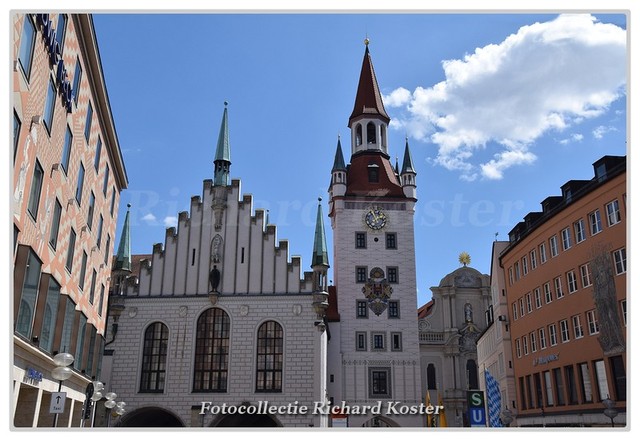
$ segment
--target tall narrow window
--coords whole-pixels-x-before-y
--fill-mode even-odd
[[[115,205],[116,193],[115,187],[113,187],[112,190],[111,196],[110,211],[110,215],[113,217]]]
[[[359,318],[367,318],[368,314],[367,301],[361,300],[357,300],[356,303],[356,317]]]
[[[60,223],[62,207],[60,203],[56,197],[50,232],[49,243],[54,250],[56,249]]]
[[[539,247],[540,257],[541,264],[544,264],[547,260],[546,248],[546,244],[545,243],[541,243]]]
[[[160,393],[164,392],[166,372],[166,363],[169,333],[167,326],[160,322],[155,322],[148,326],[144,335],[140,389],[140,393]]]
[[[536,269],[537,265],[536,250],[534,249],[530,251],[530,256],[531,270],[532,270]]]
[[[528,263],[527,256],[523,256],[522,259],[522,270],[523,276],[526,276],[528,273]]]
[[[79,207],[81,205],[83,189],[85,169],[83,164],[81,163],[80,162],[80,167],[78,173],[77,186],[76,191],[75,198],[78,203]]]
[[[77,370],[81,370],[85,367],[83,364],[84,351],[86,331],[87,321],[87,317],[81,313],[79,326],[76,341],[75,360],[73,365]]]
[[[574,271],[570,271],[568,272],[567,273],[567,282],[568,290],[570,294],[578,290],[577,284],[577,280]]]
[[[282,392],[283,359],[283,342],[284,338],[282,328],[280,324],[274,321],[267,321],[261,325],[258,330],[257,349],[256,382],[256,392]]]
[[[553,235],[549,240],[550,246],[551,257],[556,257],[558,254],[558,249],[557,236]]]
[[[87,260],[88,258],[87,253],[83,251],[83,254],[81,263],[81,267],[78,285],[81,290],[85,289],[84,288],[85,279],[86,273]]]
[[[434,364],[433,363],[429,363],[427,367],[427,389],[432,390],[437,390],[436,371]]]
[[[388,283],[392,283],[395,284],[399,283],[398,276],[398,268],[396,267],[387,267],[387,279]]]
[[[31,71],[33,52],[35,41],[36,29],[32,20],[29,14],[25,14],[23,28],[20,40],[20,45],[18,59],[27,81],[29,81]]]
[[[29,200],[28,205],[28,210],[35,221],[36,221],[38,212],[44,176],[44,172],[40,163],[36,160],[34,168],[33,180],[32,180]]]
[[[92,120],[93,112],[92,105],[89,101],[88,105],[86,117],[84,135],[87,142],[88,144],[90,137]]]
[[[569,228],[566,228],[561,231],[563,250],[564,251],[570,249],[572,245],[571,240],[571,232]]]
[[[585,220],[581,219],[574,223],[574,230],[576,241],[576,243],[579,243],[585,240],[586,236],[585,235],[585,230],[584,221]]]
[[[77,58],[76,63],[75,72],[74,72],[72,92],[73,98],[77,107],[79,97],[80,87],[82,76],[82,70],[79,58]]]
[[[539,341],[540,349],[543,350],[547,347],[545,330],[544,328],[540,328],[538,331],[539,335]]]
[[[94,214],[95,206],[95,195],[93,191],[91,191],[90,196],[88,210],[87,221],[87,225],[90,230],[92,229],[93,218]]]
[[[559,406],[564,406],[566,402],[564,392],[564,386],[562,372],[560,368],[553,369],[553,374],[555,382],[555,390],[557,398],[557,402]]]
[[[588,217],[589,217],[590,229],[591,235],[594,235],[602,231],[602,227],[601,216],[599,210],[595,210],[595,211],[589,214]]]
[[[543,375],[545,386],[546,403],[547,407],[552,406],[554,405],[553,386],[551,376],[551,372],[549,371],[544,371]]]
[[[561,335],[562,342],[564,343],[569,341],[569,332],[568,321],[565,319],[560,321]]]
[[[554,279],[554,283],[556,292],[556,298],[559,299],[565,296],[564,295],[562,284],[562,278],[558,277]]]
[[[89,297],[89,303],[92,304],[94,303],[95,295],[95,287],[96,283],[97,273],[95,269],[92,270],[92,275],[90,288]]]
[[[580,270],[582,285],[583,288],[585,288],[592,285],[591,278],[591,273],[590,266],[587,262],[587,264],[580,266]]]
[[[617,200],[614,200],[606,205],[606,209],[607,215],[608,226],[612,226],[620,222],[621,220],[619,209],[619,204]]]
[[[575,375],[573,365],[569,365],[564,368],[565,370],[567,386],[567,390],[569,398],[569,404],[578,404],[578,394],[575,382]]]
[[[369,398],[387,398],[391,397],[390,370],[389,368],[369,368]]]
[[[386,249],[397,249],[397,237],[396,233],[387,233],[385,234],[386,242]]]
[[[626,401],[627,398],[626,393],[626,376],[624,364],[622,356],[618,355],[610,358],[609,360],[610,362],[615,398],[618,401]]]
[[[606,370],[605,364],[603,360],[599,360],[594,362],[594,371],[597,384],[600,401],[601,401],[609,397],[609,389]]]
[[[543,289],[544,289],[545,303],[551,303],[553,300],[552,294],[549,281],[548,282],[544,284]]]
[[[28,260],[23,282],[21,296],[19,302],[19,309],[15,327],[15,331],[27,339],[31,338],[32,329],[35,311],[36,301],[38,293],[38,288],[40,277],[41,263],[33,251],[29,250]]]
[[[557,332],[556,325],[552,324],[548,326],[550,345],[552,346],[556,346],[557,344]]]
[[[593,335],[599,333],[599,327],[597,317],[596,310],[592,310],[587,312],[587,319],[588,325],[589,335]]]
[[[370,144],[375,144],[376,142],[376,128],[374,123],[370,122],[367,125],[367,143]]]
[[[111,239],[109,234],[108,233],[105,249],[105,263],[108,263],[108,259],[110,254],[110,245]]]
[[[58,45],[61,56],[64,48],[64,43],[66,31],[66,26],[67,16],[64,14],[59,14],[57,23],[56,28],[56,42]]]
[[[365,249],[366,247],[366,233],[364,232],[356,232],[355,235],[355,248],[360,249]]]
[[[53,348],[53,338],[56,324],[56,320],[58,308],[58,304],[60,299],[60,285],[51,277],[49,280],[49,284],[43,317],[41,334],[39,340],[39,347],[48,353],[51,353]]]
[[[581,386],[582,399],[584,403],[590,403],[593,401],[593,397],[591,380],[588,363],[580,363],[578,366],[579,378]]]
[[[101,215],[100,214],[99,219],[97,234],[97,240],[96,238],[97,246],[99,249],[101,245],[102,234],[103,232],[103,216]]]
[[[56,89],[54,84],[51,78],[49,80],[44,110],[43,117],[43,121],[46,129],[49,134],[51,134],[53,119],[55,103],[56,95]]]
[[[96,171],[96,174],[99,170],[99,166],[100,162],[102,145],[101,139],[99,136],[97,141],[96,148],[96,149],[94,161],[94,167]]]
[[[104,300],[105,287],[102,283],[100,293],[98,308],[98,315],[102,317],[102,313]]]
[[[103,195],[106,197],[108,185],[109,177],[109,166],[107,165],[105,165],[105,172],[103,184]]]
[[[71,130],[69,126],[66,127],[65,137],[61,161],[61,165],[65,173],[68,173],[68,169],[70,160],[71,150],[73,142],[73,135]]]
[[[626,251],[625,247],[615,251],[613,253],[615,268],[615,272],[617,276],[621,274],[626,273]]]
[[[14,149],[13,154],[13,160],[15,164],[15,162],[19,140],[22,122],[21,121],[15,110],[14,109],[13,116],[13,145]]]
[[[203,312],[197,320],[193,392],[227,392],[229,346],[230,321],[226,312],[218,308],[210,308]]]
[[[68,296],[65,303],[64,319],[61,339],[60,346],[61,351],[69,352],[71,349],[71,337],[73,329],[75,318],[75,305],[71,299]]]
[[[71,272],[73,267],[74,250],[75,248],[76,234],[73,228],[71,228],[69,241],[67,253],[67,257],[65,266],[68,271]]]

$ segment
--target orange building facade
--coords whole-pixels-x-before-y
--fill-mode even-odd
[[[626,284],[627,271],[626,252],[627,246],[626,157],[605,156],[594,163],[595,177],[590,180],[568,182],[562,186],[562,196],[550,196],[542,202],[543,212],[531,212],[510,233],[510,243],[500,256],[506,284],[516,385],[517,426],[573,426],[626,425],[627,373],[626,335],[627,331]],[[618,415],[612,419],[604,414],[604,399],[614,400]]]
[[[13,422],[16,427],[80,426],[86,387],[93,378],[99,378],[107,310],[111,258],[113,251],[120,194],[127,186],[127,177],[109,103],[91,15],[82,14],[15,14],[12,18],[13,45],[12,74],[13,135],[12,218],[14,227],[13,322]],[[74,355],[73,375],[61,385],[50,376],[54,366],[53,355],[64,352]],[[58,391],[66,393],[65,405],[56,422],[50,408],[51,395]]]

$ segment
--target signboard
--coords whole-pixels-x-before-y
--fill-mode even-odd
[[[49,413],[56,414],[60,414],[64,413],[65,406],[66,400],[66,392],[57,392],[51,394],[51,400],[50,404]]]
[[[473,391],[467,391],[467,396],[468,414],[471,427],[487,427],[487,422],[484,391],[475,390]]]

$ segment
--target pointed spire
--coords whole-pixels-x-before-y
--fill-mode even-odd
[[[214,161],[215,166],[214,169],[214,185],[228,185],[229,170],[231,162],[230,161],[230,148],[229,139],[227,102],[225,100],[224,105],[225,106],[219,134],[217,146]]]
[[[318,198],[319,203],[318,204],[317,216],[312,260],[311,267],[320,266],[318,265],[329,267],[328,250],[325,233],[324,226],[321,202],[322,198]]]
[[[404,156],[403,161],[402,173],[411,173],[416,174],[416,172],[413,166],[412,160],[409,148],[408,140],[407,136],[406,141]]]
[[[365,41],[366,48],[360,75],[354,108],[349,120],[350,127],[353,119],[362,115],[377,115],[381,118],[388,124],[390,119],[385,110],[373,67],[368,47],[369,42],[368,37]]]
[[[131,271],[131,256],[130,233],[130,225],[129,221],[131,204],[127,204],[127,211],[124,222],[115,262],[113,268],[115,270]]]
[[[343,154],[341,146],[340,136],[338,136],[338,141],[336,151],[333,168],[332,167],[332,172],[334,171],[345,170],[346,172],[346,166],[345,166]]]
[[[395,174],[399,176],[400,172],[399,174],[399,167],[398,158],[396,155],[396,158],[394,170]]]

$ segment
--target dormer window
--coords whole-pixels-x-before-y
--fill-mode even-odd
[[[379,181],[379,166],[376,164],[369,164],[368,167],[368,179],[369,183],[378,183]]]

